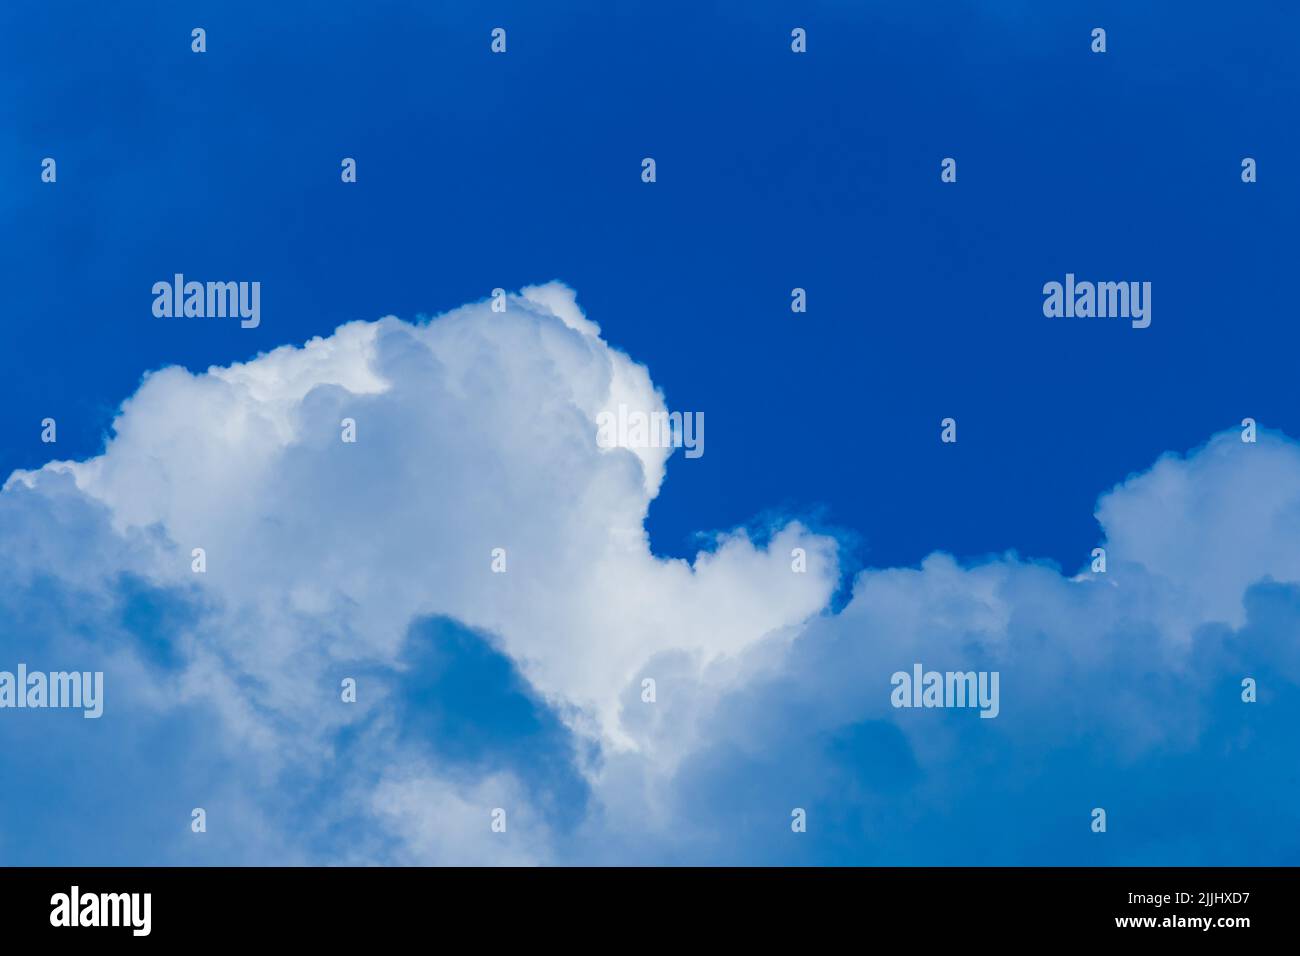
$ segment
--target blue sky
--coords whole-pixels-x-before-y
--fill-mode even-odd
[[[1299,416],[1293,298],[1298,13],[1289,4],[1000,3],[525,4],[319,3],[307,14],[257,3],[9,4],[0,12],[7,348],[0,350],[0,471],[95,458],[144,374],[176,364],[196,374],[388,315],[419,324],[491,293],[559,280],[601,331],[600,347],[574,344],[571,320],[520,303],[530,325],[483,333],[482,306],[422,353],[416,333],[386,325],[373,347],[396,387],[363,400],[346,374],[293,401],[306,422],[364,410],[365,463],[340,465],[335,445],[299,433],[289,455],[234,454],[230,471],[149,485],[150,462],[202,458],[227,409],[210,381],[158,377],[109,476],[4,493],[7,536],[46,544],[11,549],[3,667],[53,654],[108,661],[115,725],[37,714],[71,758],[52,766],[30,750],[34,724],[0,711],[7,769],[31,783],[4,793],[0,862],[256,861],[267,844],[296,859],[414,862],[1296,862],[1294,756],[1296,598],[1288,540]],[[645,661],[547,634],[619,631],[618,616],[575,611],[567,579],[530,582],[509,599],[393,583],[403,568],[445,581],[517,529],[524,581],[532,554],[565,568],[590,528],[604,525],[646,506],[649,554],[626,588],[647,595],[732,528],[749,527],[757,554],[717,560],[719,585],[683,583],[681,629],[738,630],[714,642],[637,636]],[[583,382],[608,344],[644,367],[670,408],[705,412],[708,450],[699,460],[673,455],[658,493],[640,503],[624,476],[567,450],[566,369]],[[940,655],[934,666],[1002,667],[1006,703],[997,722],[942,712],[931,738],[886,709],[889,672]],[[158,570],[157,553],[190,551],[181,529],[228,527],[243,548],[279,556],[294,619],[274,619],[248,580],[177,579]],[[529,805],[534,830],[501,856],[401,820],[420,792],[469,809],[492,799]],[[1153,283],[1153,324],[1044,318],[1041,287],[1067,274]],[[262,324],[154,318],[150,287],[174,275],[262,282]],[[833,551],[817,584],[840,595],[775,589],[754,567],[793,520]],[[1123,607],[1077,602],[1059,590],[1104,541],[1128,587]],[[378,691],[349,715],[316,716],[305,686],[356,671]],[[223,797],[245,823],[194,850],[189,808]],[[1217,466],[1245,416],[1265,428],[1253,471]],[[1073,721],[1012,705],[1033,684],[1070,689]],[[676,677],[644,727],[635,692],[646,659]],[[1086,811],[1109,800],[1140,822],[1093,840]],[[406,513],[433,537],[453,528],[464,549],[388,537]],[[118,837],[87,827],[89,789],[106,792]],[[180,807],[178,836],[135,803],[140,790]],[[294,533],[332,557],[317,568],[285,556]],[[378,740],[389,759],[366,757],[370,789],[340,768]],[[117,775],[77,760],[108,742],[126,763]],[[1242,675],[1273,679],[1253,711],[1237,700]],[[1227,505],[1254,488],[1280,490],[1258,514]],[[782,820],[806,805],[819,823],[799,842]],[[466,436],[484,418],[528,450]],[[1098,499],[1129,478],[1108,525],[1098,519]],[[921,564],[934,551],[957,556],[966,576]],[[274,630],[284,656],[257,656],[258,628]],[[348,536],[331,540],[319,516],[350,514]],[[1179,588],[1215,592],[1181,617]],[[1060,626],[1022,627],[1047,602]],[[58,419],[57,450],[39,440],[44,417]],[[958,419],[958,444],[938,442],[943,417]],[[790,53],[792,27],[808,29],[808,54]],[[494,26],[508,29],[508,53],[489,53]],[[940,183],[940,159],[957,158],[958,182]],[[358,182],[339,182],[343,156],[357,158]],[[808,313],[789,311],[794,286],[808,289]],[[44,156],[58,160],[58,183],[40,182]],[[1259,182],[1240,181],[1244,156],[1258,160]],[[1088,49],[1095,26],[1108,30],[1104,56]],[[600,699],[606,672],[632,682]],[[207,29],[207,53],[190,52],[194,26]],[[658,182],[640,182],[644,156],[656,158]],[[368,600],[409,614],[373,620]],[[859,639],[897,651],[862,656]]]

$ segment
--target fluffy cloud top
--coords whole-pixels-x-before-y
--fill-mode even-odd
[[[838,542],[795,523],[722,536],[690,563],[654,556],[643,523],[671,459],[667,448],[598,448],[596,416],[612,409],[666,410],[647,370],[607,344],[568,288],[554,283],[512,296],[505,314],[475,303],[419,325],[388,317],[198,375],[173,367],[150,374],[123,407],[102,456],[13,475],[0,496],[0,605],[6,661],[107,671],[105,718],[70,723],[62,713],[0,713],[0,737],[29,786],[5,794],[5,815],[41,813],[34,833],[0,836],[0,856],[40,863],[58,826],[74,826],[78,840],[61,843],[68,862],[667,862],[1295,862],[1295,839],[1242,844],[1241,832],[1297,832],[1293,742],[1300,614],[1300,448],[1279,434],[1247,445],[1228,432],[1186,457],[1169,455],[1100,499],[1108,572],[1071,575],[1009,555],[966,567],[938,553],[916,568],[862,571],[841,611],[829,610],[841,574]],[[889,675],[919,662],[936,670],[999,670],[1001,714],[891,708]],[[100,789],[99,827],[80,818],[110,755],[124,768]],[[210,832],[190,833],[189,809],[209,808]],[[1091,834],[1089,811],[1107,806],[1111,832]],[[1258,704],[1239,700],[1244,676],[1259,680]],[[791,808],[808,810],[809,832],[791,833]],[[339,681],[357,678],[358,703],[340,701]],[[20,750],[43,735],[57,760]],[[490,810],[508,813],[507,833],[490,831]],[[492,549],[506,549],[508,572],[492,573]],[[202,547],[208,571],[191,572],[191,549]],[[807,551],[807,573],[792,571],[792,549]],[[356,443],[339,440],[346,418],[356,421]],[[642,701],[642,679],[655,678],[656,701]]]

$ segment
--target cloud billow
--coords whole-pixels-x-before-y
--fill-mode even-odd
[[[32,820],[22,835],[0,834],[0,855],[13,862],[65,862],[728,863],[1295,863],[1295,717],[1300,665],[1300,446],[1273,432],[1248,445],[1227,431],[1186,456],[1168,455],[1099,499],[1107,571],[1070,573],[1009,554],[966,565],[937,552],[915,568],[863,569],[831,608],[847,560],[837,539],[790,520],[719,536],[691,562],[654,556],[643,526],[674,449],[598,446],[596,418],[621,404],[653,412],[667,409],[647,370],[605,342],[567,287],[554,283],[511,296],[504,314],[478,302],[417,325],[389,317],[196,375],[174,367],[150,374],[123,407],[102,456],[14,474],[0,496],[1,666],[103,668],[108,692],[103,719],[66,721],[67,713],[0,713],[8,775],[4,818]],[[891,708],[890,675],[918,663],[940,670],[1000,672],[1001,712],[989,721],[968,710]],[[190,832],[190,808],[208,809],[208,832]],[[1092,808],[1107,808],[1107,833],[1089,831]],[[1258,702],[1241,701],[1244,677],[1258,682]],[[794,807],[807,811],[807,833],[791,831]],[[356,679],[356,703],[340,699],[345,677]],[[356,442],[340,441],[342,420],[355,421]],[[495,808],[509,818],[505,833],[490,829]],[[192,549],[205,551],[206,572],[192,571]],[[806,553],[806,572],[791,570],[796,548]]]

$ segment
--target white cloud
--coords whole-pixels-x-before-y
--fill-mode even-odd
[[[702,758],[721,745],[756,759],[781,746],[813,760],[805,741],[868,720],[896,725],[923,770],[962,769],[933,779],[917,800],[944,804],[958,775],[971,773],[970,734],[1017,742],[1025,754],[1093,741],[1127,760],[1152,750],[1193,748],[1203,725],[1209,667],[1223,667],[1223,636],[1246,625],[1245,593],[1261,579],[1300,582],[1300,449],[1277,434],[1245,446],[1229,431],[1187,457],[1168,456],[1099,500],[1109,572],[1067,578],[1052,568],[1007,557],[965,567],[938,553],[916,568],[863,571],[845,610],[826,612],[838,575],[836,542],[791,522],[760,547],[737,531],[689,563],[652,555],[643,522],[665,476],[668,449],[598,449],[595,417],[622,404],[652,412],[666,407],[646,369],[605,343],[564,285],[527,287],[502,314],[479,302],[418,326],[390,317],[197,375],[172,367],[150,375],[123,407],[103,455],[13,475],[0,499],[6,513],[40,517],[8,559],[10,589],[50,573],[87,592],[125,571],[192,597],[205,611],[171,635],[185,665],[168,689],[187,702],[206,700],[222,713],[227,750],[243,755],[270,790],[280,769],[327,766],[334,730],[386,706],[379,688],[352,709],[335,706],[340,668],[398,667],[409,627],[425,615],[443,615],[490,634],[578,734],[598,744],[602,759],[585,763],[601,831],[638,845],[687,839],[672,807]],[[396,748],[376,751],[375,787],[349,796],[398,844],[397,859],[410,862],[542,862],[563,854],[532,808],[526,782],[500,770],[446,777]],[[967,726],[889,707],[889,674],[917,662],[940,669],[1001,669],[1002,715]],[[517,807],[519,837],[491,843],[484,806]],[[1294,640],[1254,649],[1295,676]],[[654,708],[639,703],[641,677],[659,682]],[[191,548],[206,548],[208,573],[190,573]],[[790,571],[793,547],[808,550],[808,574]],[[340,442],[340,419],[356,419],[358,443]],[[101,514],[111,532],[86,532],[82,515]],[[491,573],[494,547],[507,548],[508,573]],[[156,703],[166,697],[141,674],[138,691]]]
[[[678,649],[708,660],[738,653],[773,630],[796,624],[824,608],[835,582],[834,542],[791,524],[762,549],[735,533],[691,564],[653,557],[642,526],[670,449],[598,449],[595,439],[597,413],[622,403],[645,411],[665,408],[645,369],[603,342],[566,287],[550,283],[511,298],[507,313],[492,313],[488,302],[463,307],[420,327],[389,318],[346,326],[301,348],[282,347],[246,363],[197,375],[172,367],[151,375],[124,406],[104,454],[87,462],[51,464],[46,471],[71,473],[84,494],[107,507],[118,530],[159,529],[173,547],[158,547],[151,572],[158,581],[200,586],[223,610],[210,639],[246,673],[270,684],[286,710],[305,704],[329,660],[391,661],[415,617],[442,613],[497,635],[541,693],[570,707],[576,722],[612,745],[630,742],[618,725],[618,696],[653,654]],[[810,573],[791,573],[789,553],[797,545],[810,551]],[[508,573],[492,574],[489,555],[496,546],[507,549]],[[345,416],[357,420],[357,444],[341,443],[339,423]],[[190,550],[206,550],[208,571],[201,577],[190,572]],[[27,472],[13,481],[39,486],[43,477]]]
[[[440,865],[465,866],[497,865],[528,866],[547,863],[555,857],[546,826],[532,810],[526,790],[508,775],[493,774],[474,781],[453,783],[423,768],[393,768],[382,778],[369,797],[371,810],[398,848],[392,863],[399,865],[424,865],[434,860]],[[499,829],[491,829],[497,820]]]
[[[1166,454],[1148,471],[1130,479],[1101,501],[1097,512],[1110,542],[1112,559],[1139,565],[1147,571],[1168,602],[1166,623],[1172,640],[1186,641],[1197,624],[1215,620],[1239,627],[1244,621],[1242,596],[1249,585],[1267,576],[1280,581],[1300,581],[1300,487],[1300,447],[1276,434],[1264,433],[1256,443],[1242,443],[1236,431],[1228,431],[1187,457]]]

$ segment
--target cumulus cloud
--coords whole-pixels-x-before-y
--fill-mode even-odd
[[[1294,762],[1300,590],[1294,522],[1300,499],[1300,447],[1276,434],[1248,445],[1228,431],[1186,457],[1170,455],[1102,497],[1097,510],[1110,560],[1106,573],[1064,575],[1053,567],[1008,555],[967,566],[935,553],[916,568],[870,569],[856,577],[851,598],[840,614],[822,616],[765,657],[755,648],[746,674],[712,668],[680,677],[673,704],[693,727],[708,729],[677,749],[678,728],[646,719],[641,727],[663,762],[619,761],[617,793],[638,795],[621,808],[626,826],[644,812],[641,795],[650,792],[661,839],[648,852],[716,861],[882,863],[1223,863],[1295,861],[1297,821]],[[937,671],[995,671],[1001,674],[1001,713],[989,721],[968,710],[895,709],[889,701],[890,676],[917,663]],[[796,837],[774,825],[794,807],[805,807],[818,832]],[[1113,828],[1102,838],[1088,828],[1093,807],[1107,809]],[[1250,676],[1269,691],[1256,704],[1243,703],[1241,681]]]
[[[667,409],[647,370],[607,343],[566,286],[551,282],[510,297],[504,314],[478,302],[418,325],[387,317],[197,375],[175,367],[151,373],[123,406],[102,456],[13,474],[0,495],[0,600],[9,622],[0,639],[8,659],[106,669],[110,700],[96,730],[59,723],[58,746],[73,756],[101,747],[132,754],[157,739],[156,759],[130,761],[113,817],[165,861],[618,862],[1253,862],[1295,855],[1295,844],[1234,852],[1227,827],[1208,818],[1172,828],[1183,802],[1161,784],[1176,777],[1212,804],[1294,832],[1294,745],[1277,729],[1295,710],[1300,448],[1276,433],[1249,445],[1227,432],[1186,457],[1167,456],[1102,497],[1097,511],[1110,561],[1106,574],[1072,573],[1009,555],[966,566],[938,553],[916,568],[870,569],[856,575],[846,607],[829,609],[840,578],[839,542],[794,522],[720,536],[691,562],[655,556],[643,524],[671,464],[670,448],[599,448],[595,421],[621,404],[647,412]],[[891,708],[889,675],[919,662],[936,670],[999,670],[1001,714]],[[29,766],[37,785],[20,802],[46,788],[50,820],[82,809],[71,771]],[[153,823],[141,824],[127,794],[134,774],[149,784]],[[189,833],[189,808],[209,802],[224,825],[200,836]],[[1091,841],[1087,813],[1101,804],[1127,825]],[[118,842],[94,851],[102,862],[136,862]],[[1261,680],[1258,704],[1240,702],[1241,677]],[[809,833],[790,832],[791,808],[809,810]],[[492,808],[508,810],[508,833],[489,831]],[[357,703],[340,701],[339,681],[357,678]],[[1261,813],[1258,787],[1288,794]],[[21,741],[22,725],[2,719],[7,745]],[[206,550],[207,573],[191,572],[191,550]],[[492,572],[492,549],[505,548],[507,573]],[[793,549],[807,551],[807,573],[791,570]],[[340,441],[342,420],[356,421],[356,443]],[[657,681],[653,705],[640,699],[645,677]]]
[[[670,448],[602,449],[594,443],[596,415],[620,402],[651,411],[665,408],[645,369],[599,340],[562,285],[528,289],[500,315],[485,303],[460,309],[422,327],[392,319],[347,325],[328,338],[276,350],[249,363],[196,375],[172,367],[150,376],[123,409],[104,455],[87,462],[51,464],[46,471],[71,474],[85,496],[105,506],[118,530],[157,529],[175,549],[159,551],[151,571],[161,582],[201,588],[224,609],[220,646],[289,703],[316,692],[313,684],[285,685],[285,662],[311,651],[318,659],[392,659],[414,618],[441,613],[496,634],[543,694],[578,706],[609,739],[618,740],[617,693],[651,653],[677,647],[710,656],[735,653],[774,629],[799,622],[822,608],[834,583],[834,542],[791,526],[763,550],[741,535],[729,536],[691,565],[652,557],[642,525]],[[806,576],[789,574],[789,550],[798,545],[820,557]],[[190,573],[190,549],[205,548],[209,572],[200,580]],[[492,574],[488,558],[495,547],[507,550],[507,574]],[[339,441],[344,417],[357,422],[357,443]],[[41,475],[24,474],[14,481],[37,487]]]

